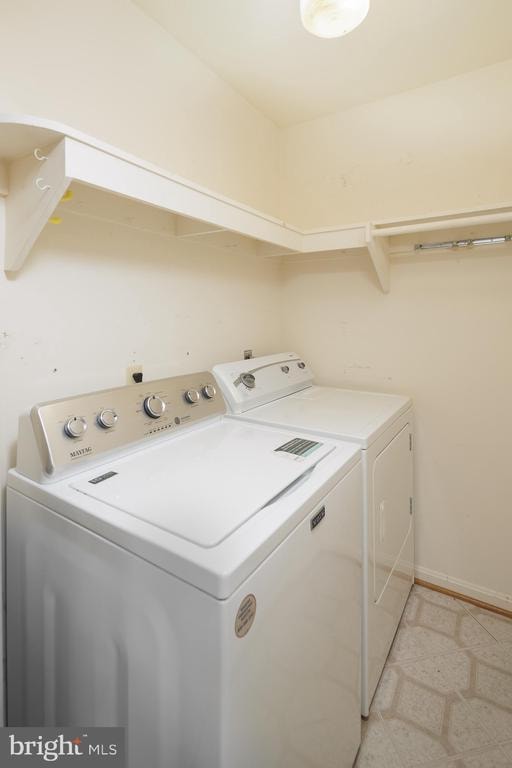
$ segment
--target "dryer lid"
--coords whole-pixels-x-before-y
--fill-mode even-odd
[[[296,434],[230,420],[224,420],[215,424],[168,441],[110,464],[86,479],[70,484],[75,490],[199,546],[207,548],[216,546],[332,451],[335,446],[322,440],[297,438]]]
[[[366,448],[374,442],[397,418],[408,410],[412,404],[410,398],[405,396],[376,393],[328,387],[313,386],[306,389],[257,408],[247,413],[246,417],[262,423],[275,425],[285,429],[294,428],[318,434],[329,435],[337,439],[353,441]]]

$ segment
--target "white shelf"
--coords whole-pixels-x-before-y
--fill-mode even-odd
[[[414,237],[421,234],[512,222],[512,205],[469,211],[460,211],[413,219],[335,227],[320,230],[302,231],[272,216],[231,200],[61,124],[26,116],[0,115],[0,247],[5,271],[16,271],[22,267],[31,249],[68,188],[73,183],[131,200],[165,214],[172,214],[172,227],[157,220],[158,231],[180,238],[197,241],[219,248],[242,247],[268,257],[342,250],[360,250],[369,254],[382,290],[389,292],[390,258],[394,253],[412,249]]]

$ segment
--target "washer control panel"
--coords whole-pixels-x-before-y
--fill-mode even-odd
[[[132,445],[171,435],[191,424],[213,416],[225,414],[225,403],[213,375],[209,371],[112,389],[38,405],[32,409],[30,416],[35,437],[46,475],[57,478],[73,465],[89,459],[101,458],[102,454],[126,450]]]

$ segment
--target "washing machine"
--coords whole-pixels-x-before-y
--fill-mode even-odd
[[[249,422],[298,429],[352,442],[362,449],[364,490],[363,549],[362,680],[362,715],[366,717],[411,588],[414,576],[413,427],[412,403],[408,397],[314,385],[313,372],[306,362],[293,352],[217,365],[213,371],[223,391],[232,414]]]
[[[17,468],[8,473],[6,544],[8,724],[17,726],[101,726],[124,726],[129,768],[319,768],[352,766],[360,741],[360,690],[361,464],[359,447],[351,443],[225,418],[226,405],[211,373],[205,372],[93,393],[39,405],[20,420]]]

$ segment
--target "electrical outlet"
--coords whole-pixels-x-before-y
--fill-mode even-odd
[[[127,367],[126,372],[126,383],[129,385],[133,385],[135,382],[133,378],[133,374],[138,374],[136,373],[143,374],[143,368],[142,364],[135,364]]]

